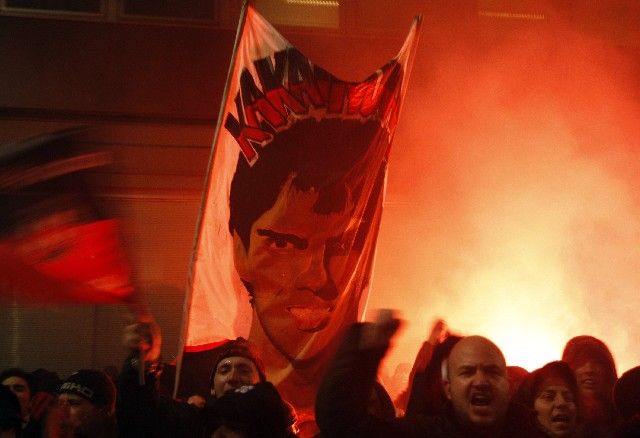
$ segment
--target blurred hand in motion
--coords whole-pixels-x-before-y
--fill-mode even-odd
[[[154,363],[159,359],[162,339],[159,325],[152,319],[147,319],[144,321],[139,321],[133,324],[129,325],[124,329],[123,342],[126,348],[133,352],[140,352],[140,356],[147,363]]]
[[[447,323],[442,319],[437,319],[434,323],[428,336],[427,341],[432,345],[437,345],[445,340],[450,334],[448,330]]]
[[[364,324],[359,347],[361,349],[379,348],[386,347],[389,342],[400,326],[402,321],[398,318],[397,318],[394,310],[388,309],[381,309],[378,312],[375,322]]]

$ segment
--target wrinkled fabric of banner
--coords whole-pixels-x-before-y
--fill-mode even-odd
[[[418,22],[414,24],[399,55],[362,82],[344,82],[308,60],[249,6],[242,26],[227,87],[227,95],[213,149],[186,298],[179,394],[185,396],[200,392],[205,397],[216,348],[227,340],[241,336],[255,342],[266,366],[268,379],[276,384],[283,397],[296,407],[299,416],[312,415],[316,389],[325,367],[344,329],[360,318],[368,293],[381,211],[389,150],[407,80],[407,69],[417,40]]]

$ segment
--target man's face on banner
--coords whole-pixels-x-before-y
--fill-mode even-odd
[[[234,232],[234,251],[236,267],[242,280],[249,284],[253,297],[253,305],[257,319],[252,324],[260,324],[265,334],[278,350],[290,359],[303,359],[315,355],[330,341],[341,318],[333,315],[339,311],[342,296],[346,288],[345,272],[355,227],[352,218],[353,204],[350,198],[343,211],[320,215],[313,210],[319,195],[314,189],[305,192],[292,185],[293,175],[289,176],[272,207],[261,215],[253,224],[250,231],[250,243],[247,250],[238,235]],[[323,340],[310,342],[315,334],[321,331],[326,334],[317,336]]]

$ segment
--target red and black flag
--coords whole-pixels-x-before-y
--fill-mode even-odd
[[[103,213],[83,175],[86,171],[111,163],[111,155],[105,152],[82,150],[72,139],[86,128],[72,128],[0,145],[0,301],[23,304],[54,304],[77,303],[107,304],[127,302],[134,292],[130,282],[130,268],[121,245],[118,221]]]

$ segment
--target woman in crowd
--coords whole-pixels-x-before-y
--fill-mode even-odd
[[[541,368],[532,372],[523,382],[514,397],[515,402],[523,404],[532,411],[533,419],[539,432],[539,437],[560,438],[575,438],[584,436],[580,433],[579,421],[580,417],[579,400],[579,391],[575,375],[567,363],[559,361],[555,361],[547,364]]]
[[[562,360],[568,363],[575,374],[580,392],[580,399],[585,430],[588,430],[591,436],[602,437],[611,437],[619,422],[619,417],[613,399],[613,388],[617,379],[616,366],[612,354],[604,342],[592,336],[583,335],[574,337],[568,341],[563,352]]]

